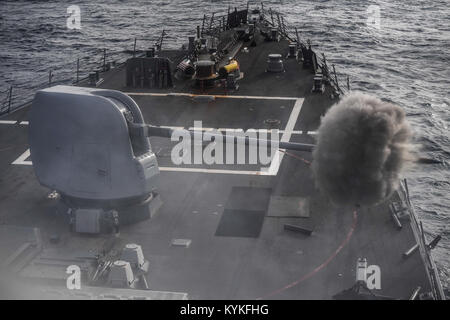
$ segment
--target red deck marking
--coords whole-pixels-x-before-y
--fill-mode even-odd
[[[291,153],[281,149],[279,151],[283,152],[288,155],[299,160],[300,160],[309,165],[311,165],[311,162],[303,158]]]
[[[344,240],[334,252],[331,256],[326,259],[323,263],[310,272],[299,279],[285,286],[266,295],[261,297],[257,298],[257,300],[265,299],[272,296],[280,293],[299,284],[315,275],[317,273],[328,265],[339,253],[348,243],[352,236],[357,222],[357,213],[356,209],[353,213],[353,222],[351,228],[347,234],[346,238]]]

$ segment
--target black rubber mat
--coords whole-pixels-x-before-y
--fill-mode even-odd
[[[233,187],[224,208],[224,211],[216,231],[216,236],[239,237],[259,237],[270,200],[271,189],[269,188],[245,187]]]
[[[225,209],[223,213],[217,229],[215,234],[216,236],[237,237],[251,237],[255,238],[259,237],[262,227],[266,211],[242,210]]]

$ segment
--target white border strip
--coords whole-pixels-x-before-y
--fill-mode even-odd
[[[199,173],[203,173],[224,174],[247,175],[257,175],[266,176],[270,175],[269,172],[265,171],[252,171],[238,170],[216,169],[195,168],[177,167],[159,167],[160,172],[161,171],[184,172]]]
[[[266,176],[270,174],[268,172],[260,171],[253,171],[237,170],[215,169],[196,168],[176,167],[159,167],[160,171],[184,172],[199,173],[206,173],[225,174],[229,174],[252,175],[259,175]],[[28,149],[11,164],[16,165],[32,165],[32,161],[25,160],[30,157],[30,149]]]
[[[282,97],[260,96],[250,96],[228,95],[200,95],[189,93],[155,93],[141,92],[143,93],[135,92],[123,92],[126,94],[132,96],[145,96],[168,97],[172,96],[176,97],[181,96],[181,97],[202,98],[209,98],[213,97],[217,99],[217,98],[232,99],[249,99],[270,100],[286,100],[295,101],[300,98],[294,97]]]
[[[230,128],[211,128],[201,127],[202,131],[213,131],[217,130],[219,132],[227,132],[233,134],[233,132],[244,132],[244,129]],[[300,135],[304,134],[311,135],[317,135],[317,131],[308,131],[294,130],[289,133]],[[266,133],[270,133],[270,129],[248,129],[247,131],[249,132]],[[187,129],[185,127],[177,126],[159,126],[162,128],[167,128],[175,130]],[[0,120],[0,124],[9,124],[7,125],[17,124],[18,121],[14,120],[15,121],[5,120]],[[22,121],[18,124],[23,125],[29,125],[29,121]],[[198,130],[199,128],[194,127],[190,127],[186,130]],[[284,134],[286,130],[278,130],[279,134]]]
[[[277,175],[280,166],[285,153],[278,150],[275,154],[269,168],[263,168],[259,171],[232,170],[218,169],[193,168],[173,167],[159,167],[159,171],[185,172],[204,173],[227,174],[252,175],[271,176]],[[224,98],[247,99],[285,100],[294,100],[296,101],[290,115],[285,129],[278,132],[282,133],[281,142],[288,142],[293,134],[303,134],[303,131],[294,131],[294,128],[300,113],[305,98],[275,97],[251,96],[213,96],[215,97]],[[30,157],[30,150],[28,149],[11,164],[18,165],[32,165],[31,161],[25,160]],[[188,96],[192,97],[197,96],[192,94],[174,93],[165,94],[155,93],[126,93],[132,95],[157,96]],[[15,124],[17,121],[2,120],[0,123],[11,124]],[[214,128],[202,128],[203,131],[208,131],[215,130]],[[21,121],[20,125],[29,125],[28,121]],[[164,126],[166,128],[179,129],[183,127],[176,127]],[[267,129],[255,129],[253,130],[262,132],[267,131]],[[308,131],[307,134],[317,134],[313,131]],[[228,130],[225,128],[220,128],[219,131],[223,131]],[[242,129],[229,129],[237,131]],[[188,129],[197,129],[192,127]]]
[[[0,124],[16,124],[17,122],[17,120],[0,120]]]
[[[26,159],[30,157],[30,149],[27,149],[22,155],[13,162],[12,163],[12,164],[17,165],[32,165],[32,161],[27,161]]]
[[[300,113],[304,100],[304,98],[298,98],[292,110],[287,124],[283,134],[280,140],[282,142],[289,142],[294,128]],[[277,175],[280,166],[284,156],[284,152],[277,150],[273,158],[272,159],[271,164],[269,168],[262,168],[263,171],[267,170],[269,174],[273,176]]]

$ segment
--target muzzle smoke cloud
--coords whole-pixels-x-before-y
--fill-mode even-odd
[[[398,185],[402,170],[407,162],[413,160],[410,151],[410,145],[411,131],[405,117],[404,111],[399,107],[390,103],[384,102],[377,98],[358,92],[354,92],[342,98],[340,102],[331,107],[322,120],[319,128],[317,145],[314,150],[312,167],[317,187],[328,196],[335,205],[364,205],[368,206],[378,204],[391,195]]]

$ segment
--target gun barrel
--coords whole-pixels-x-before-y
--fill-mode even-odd
[[[245,145],[254,144],[264,144],[269,148],[274,144],[280,149],[293,150],[298,151],[311,152],[315,149],[315,144],[310,144],[291,142],[275,141],[273,140],[257,139],[251,137],[239,135],[223,135],[220,136],[224,139],[223,143],[235,143],[233,144],[244,143]],[[146,124],[138,124],[130,123],[130,134],[135,134],[149,136],[156,136],[168,138],[170,139],[176,130],[171,128],[155,126]],[[191,130],[185,130],[191,135],[192,139],[196,133],[202,133],[203,137],[212,142],[217,137],[217,133],[207,132],[209,131]],[[420,157],[415,162],[419,164],[437,164],[442,163],[441,161],[434,159]],[[139,132],[140,130],[144,130],[144,132]]]
[[[290,142],[275,141],[273,140],[257,139],[246,136],[232,135],[221,135],[225,143],[244,143],[245,145],[254,144],[265,144],[268,148],[275,144],[278,148],[283,149],[301,151],[312,152],[315,145],[309,144]],[[145,125],[147,131],[146,134],[148,136],[157,136],[162,137],[171,138],[175,130],[170,128],[165,128],[157,126]],[[206,132],[202,132],[204,138],[208,140],[213,140],[217,137],[217,133]],[[194,134],[201,131],[190,130],[186,130],[194,139]]]

